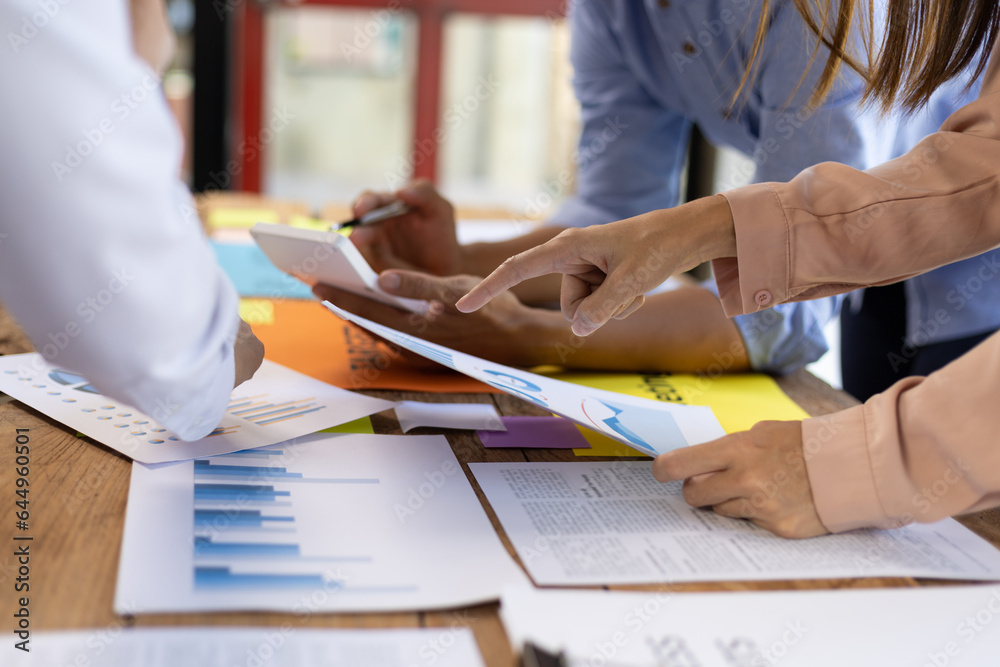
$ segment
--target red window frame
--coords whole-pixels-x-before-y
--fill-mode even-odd
[[[414,146],[437,146],[433,139],[440,120],[443,23],[449,13],[467,13],[487,15],[536,16],[561,17],[565,15],[567,0],[400,0],[398,7],[416,15],[418,23],[418,44],[415,107],[413,132]],[[263,55],[265,35],[263,13],[268,8],[253,0],[243,0],[236,15],[233,102],[232,107],[236,141],[233,145],[259,146],[256,153],[249,151],[231,156],[238,166],[235,188],[250,192],[261,192],[261,171],[263,147],[259,145],[258,137],[262,128],[262,114],[264,86]],[[293,3],[286,0],[276,4],[293,8],[306,5],[351,8],[385,9],[391,6],[388,0],[305,0]],[[415,168],[414,176],[435,181],[437,174],[437,151],[433,149]]]

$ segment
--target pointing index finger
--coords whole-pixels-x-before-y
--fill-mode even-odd
[[[476,311],[507,290],[528,279],[559,272],[556,256],[557,251],[550,247],[551,242],[536,247],[509,258],[458,301],[455,306],[460,312],[467,313]]]

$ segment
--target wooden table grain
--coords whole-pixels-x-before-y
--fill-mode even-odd
[[[78,438],[72,431],[22,404],[2,398],[0,408],[0,491],[5,497],[0,532],[0,616],[9,630],[16,603],[13,588],[19,570],[11,547],[15,534],[13,485],[16,430],[25,429],[30,439],[30,530],[21,535],[31,535],[30,611],[32,631],[90,629],[98,641],[104,636],[114,636],[122,627],[181,626],[280,626],[324,628],[425,627],[440,629],[440,645],[449,644],[448,634],[459,628],[471,628],[488,667],[513,667],[517,660],[502,627],[496,603],[452,610],[385,614],[320,614],[242,613],[146,615],[115,615],[112,608],[131,462],[119,453],[86,438]],[[485,449],[472,432],[445,432],[449,442],[510,554],[518,558],[470,471],[469,462],[550,461],[574,459],[570,451],[556,450]],[[744,582],[614,587],[621,590],[672,591],[758,590],[912,586],[940,584],[901,577],[773,582]],[[854,400],[803,371],[777,380],[782,389],[812,415],[821,415],[856,404]],[[430,394],[410,392],[372,391],[364,393],[385,398],[449,402],[493,402],[503,415],[543,414],[539,408],[507,395],[481,394]],[[1000,511],[992,510],[960,518],[964,524],[1000,548]],[[29,344],[0,309],[0,354],[29,351]],[[392,412],[373,416],[375,431],[386,434],[401,433]],[[440,433],[431,429],[418,429],[414,433]]]

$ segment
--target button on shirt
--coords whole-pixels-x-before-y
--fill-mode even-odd
[[[666,8],[659,1],[581,0],[571,5],[572,53],[575,90],[581,105],[583,128],[578,151],[578,194],[564,203],[549,223],[565,226],[584,226],[608,222],[676,205],[691,127],[695,122],[712,144],[730,146],[754,161],[753,181],[785,181],[810,165],[830,160],[861,168],[888,160],[898,145],[910,141],[872,113],[861,113],[856,102],[862,86],[856,78],[844,76],[821,108],[807,114],[805,104],[824,63],[822,53],[808,71],[814,39],[791,2],[773,2],[769,33],[759,60],[758,76],[733,105],[729,103],[740,81],[759,17],[760,3],[743,0],[672,0]],[[781,305],[763,311],[734,318],[745,341],[752,367],[761,371],[789,372],[816,359],[828,349],[822,330],[839,303],[830,299]],[[722,175],[723,190],[738,184],[739,177]],[[960,321],[967,313],[952,311],[951,317]],[[921,123],[915,123],[911,132],[921,132]],[[613,128],[613,139],[607,137],[606,128]]]

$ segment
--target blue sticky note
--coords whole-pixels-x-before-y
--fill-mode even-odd
[[[314,299],[310,287],[275,267],[261,249],[254,243],[232,243],[212,241],[211,244],[222,267],[230,277],[240,296],[247,297]]]

